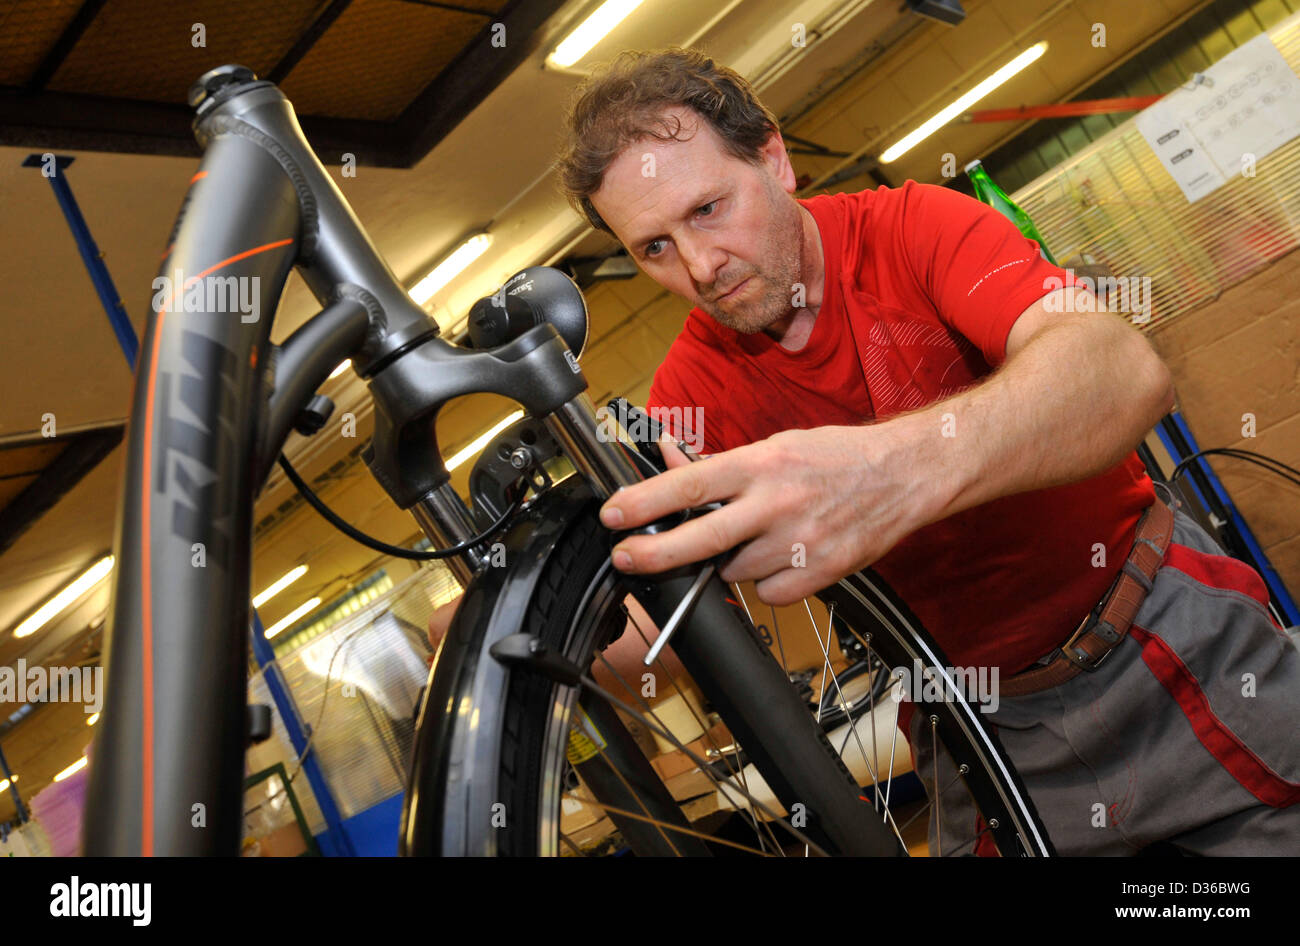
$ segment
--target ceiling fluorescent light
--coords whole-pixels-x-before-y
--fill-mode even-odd
[[[15,638],[23,638],[35,632],[55,617],[108,575],[114,564],[114,557],[110,554],[100,559],[73,581],[62,589],[15,628],[14,633]]]
[[[87,758],[83,755],[79,760],[55,775],[53,780],[59,783],[86,766],[87,762]]]
[[[547,58],[547,63],[562,68],[571,66],[582,58],[641,4],[643,0],[607,0],[565,38]]]
[[[253,598],[253,606],[258,607],[298,579],[307,571],[307,565],[299,565],[286,573]]]
[[[490,233],[480,233],[468,239],[441,262],[408,292],[417,304],[423,305],[439,291],[454,279],[487,250],[493,241]]]
[[[264,636],[268,639],[272,638],[320,605],[321,601],[320,597],[314,597],[304,603],[267,629]]]
[[[455,469],[478,454],[486,445],[489,441],[508,426],[524,416],[524,412],[520,410],[514,412],[503,419],[464,448],[456,453],[451,459],[447,461],[446,467],[449,472]]]
[[[1048,45],[1045,41],[1036,44],[1017,56],[913,131],[885,150],[878,160],[883,164],[892,162],[961,114],[1042,56]]]

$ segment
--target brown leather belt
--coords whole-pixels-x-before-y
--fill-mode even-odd
[[[1172,536],[1174,521],[1174,511],[1158,497],[1139,523],[1132,551],[1107,594],[1083,621],[1068,641],[1060,647],[1048,664],[1027,670],[1001,681],[999,692],[1000,697],[1013,697],[1037,692],[1057,686],[1084,671],[1092,672],[1100,665],[1127,632],[1161,565]]]

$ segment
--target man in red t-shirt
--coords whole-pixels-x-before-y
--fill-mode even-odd
[[[961,394],[1006,360],[1013,325],[1043,325],[1045,284],[1068,285],[1069,276],[1042,258],[1036,245],[999,214],[958,193],[909,181],[902,186],[797,201],[814,222],[823,258],[821,299],[806,337],[794,348],[765,331],[746,334],[725,324],[743,304],[724,305],[718,319],[696,307],[654,378],[648,405],[672,419],[700,408],[703,429],[690,431],[712,454],[765,440],[781,431],[880,421]],[[1153,487],[1132,447],[1116,464],[1084,480],[965,506],[902,537],[872,565],[906,600],[958,666],[996,666],[1010,676],[1066,639],[1111,583],[1132,544],[1138,519],[1154,499]],[[963,429],[968,411],[959,400],[905,422],[952,455],[927,454],[920,466],[899,455],[906,480],[948,473],[963,460],[958,442],[946,449],[941,441],[983,435]],[[843,510],[825,519],[826,529],[874,525],[848,513],[836,492],[817,485],[825,505]],[[915,519],[935,519],[944,511],[917,494],[915,513],[902,506],[902,533]],[[845,566],[838,563],[800,583],[797,592],[829,583]],[[746,573],[733,562],[723,577],[762,578],[760,594],[779,586],[766,573]],[[1162,375],[1140,359],[1141,341],[1133,347],[1136,377]],[[783,527],[795,542],[809,533],[797,515]],[[1151,395],[1135,423],[1159,416],[1159,401]],[[870,555],[849,546],[841,562],[861,566]],[[888,428],[863,429],[866,452]],[[859,504],[887,502],[869,491],[858,496]],[[1115,320],[1116,338],[1137,337]],[[1141,437],[1132,419],[1126,426],[1130,441]],[[790,511],[803,504],[803,497],[790,496]],[[856,491],[850,474],[839,487]]]
[[[1084,293],[997,212],[955,192],[920,184],[795,200],[795,176],[774,118],[737,74],[692,51],[624,54],[576,98],[559,170],[566,195],[592,225],[616,237],[647,275],[694,306],[652,385],[649,407],[703,412],[703,463],[666,448],[669,472],[616,493],[600,511],[604,524],[624,531],[717,500],[726,505],[663,533],[626,537],[613,551],[614,566],[629,573],[655,573],[736,549],[718,573],[726,582],[754,581],[762,601],[788,604],[871,565],[900,593],[956,665],[997,667],[1007,676],[1061,661],[1061,647],[1113,587],[1155,493],[1133,449],[1174,402],[1170,373],[1139,333],[1121,319],[1072,302]],[[1259,575],[1227,556],[1185,513],[1176,511],[1156,550],[1166,549],[1139,609],[1105,661],[1059,685],[1005,698],[991,718],[1061,853],[1130,853],[1161,839],[1200,853],[1300,853],[1300,750],[1289,736],[1300,713],[1300,651],[1272,624]],[[944,853],[969,853],[979,841],[973,809],[944,801]],[[912,731],[917,771],[951,785],[946,754],[935,760]],[[1242,673],[1258,683],[1259,700],[1240,699]]]

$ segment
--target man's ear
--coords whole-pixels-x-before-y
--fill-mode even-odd
[[[787,193],[794,194],[796,177],[785,145],[779,130],[773,130],[761,149],[765,167],[782,186]]]

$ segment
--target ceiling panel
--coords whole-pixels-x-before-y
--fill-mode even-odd
[[[409,3],[404,0],[355,0],[331,26],[281,84],[300,113],[384,120],[396,119],[433,77],[438,76],[493,18],[493,9],[481,14]]]
[[[15,0],[0,10],[0,85],[20,86],[26,84],[51,48],[82,6],[82,0]]]
[[[320,0],[277,0],[273,3],[236,4],[223,0],[190,0],[184,4],[168,0],[134,0],[108,3],[93,20],[47,85],[51,90],[171,103],[184,103],[191,83],[202,73],[222,63],[240,63],[260,74],[270,71],[312,21]],[[196,46],[195,24],[203,24],[205,46]]]

